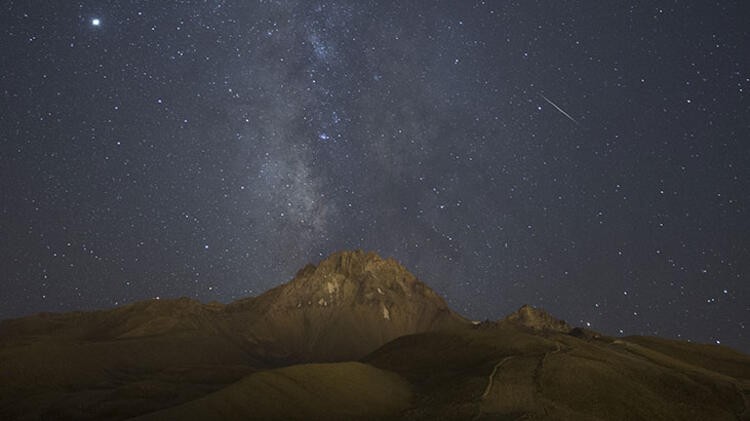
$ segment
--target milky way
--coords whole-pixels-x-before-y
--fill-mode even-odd
[[[54,2],[8,1],[1,8],[2,37],[0,181],[2,185],[0,317],[15,317],[36,312],[104,308],[149,298],[186,296],[224,302],[259,293],[290,279],[298,269],[337,250],[361,248],[396,258],[449,301],[451,307],[473,319],[498,318],[529,302],[571,322],[611,334],[652,334],[750,349],[745,325],[750,319],[750,214],[750,125],[747,11],[740,2],[653,3],[555,2],[310,2],[306,1]]]

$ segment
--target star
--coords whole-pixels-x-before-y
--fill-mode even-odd
[[[0,260],[0,319],[44,311],[82,310],[158,296],[229,300],[268,289],[335,250],[362,248],[395,258],[474,318],[498,319],[524,303],[548,303],[550,312],[610,334],[658,331],[675,338],[689,325],[693,339],[750,350],[745,320],[750,249],[747,238],[750,168],[746,144],[746,80],[731,70],[744,62],[733,53],[741,47],[742,16],[707,3],[673,11],[673,20],[694,28],[690,32],[666,31],[644,49],[640,43],[652,36],[650,9],[559,2],[553,8],[522,1],[499,10],[441,2],[426,11],[410,2],[374,2],[353,7],[343,2],[320,0],[315,8],[231,0],[220,2],[119,2],[117,9],[67,7],[66,2],[25,2],[23,12],[8,14],[8,28],[26,28],[31,15],[39,25],[32,35],[3,37],[3,50],[15,58],[9,65],[15,89],[6,96],[15,114],[0,120],[0,130],[13,153],[0,153],[3,226],[10,235],[10,258]],[[214,280],[213,291],[193,289],[186,272],[189,267]],[[47,40],[69,32],[73,21],[90,36],[67,40],[67,50]],[[487,293],[475,295],[462,287],[469,281]],[[131,35],[124,47],[116,28]]]

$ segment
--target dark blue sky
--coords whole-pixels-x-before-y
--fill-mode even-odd
[[[124,1],[50,2],[4,1],[1,12],[0,125],[1,241],[0,317],[15,317],[35,312],[103,308],[157,296],[226,301],[260,293],[291,278],[298,269],[337,250],[361,248],[397,258],[462,313],[475,319],[500,318],[525,303],[543,307],[560,318],[610,334],[653,334],[750,349],[746,325],[750,320],[750,63],[747,7],[741,2],[496,2]]]

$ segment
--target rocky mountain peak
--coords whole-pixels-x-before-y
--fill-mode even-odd
[[[343,302],[350,303],[376,302],[388,301],[392,303],[404,300],[427,298],[440,308],[448,308],[443,299],[422,283],[402,265],[394,259],[383,259],[375,253],[358,250],[337,252],[320,262],[317,266],[310,264],[300,270],[292,281],[286,285],[284,295],[291,299],[295,299],[302,305],[308,301],[325,306]]]
[[[367,252],[360,250],[342,251],[334,253],[320,262],[317,266],[310,264],[298,272],[296,278],[308,278],[313,276],[318,279],[323,277],[340,275],[348,278],[359,279],[368,275],[382,275],[386,273],[393,275],[403,275],[404,278],[414,279],[414,276],[409,273],[407,269],[394,259],[390,258],[384,259],[374,252]]]
[[[383,259],[374,252],[366,252],[362,250],[356,250],[352,251],[344,251],[336,252],[319,263],[317,270],[332,273],[338,273],[347,276],[351,276],[359,274],[367,270],[373,265],[383,261]]]
[[[252,327],[257,336],[274,336],[280,348],[276,353],[304,354],[307,360],[326,359],[358,358],[388,341],[400,336],[467,323],[463,318],[450,310],[444,299],[420,281],[395,259],[383,259],[375,253],[357,250],[337,252],[324,259],[317,265],[308,265],[299,271],[294,279],[254,299],[250,304],[259,317]]]

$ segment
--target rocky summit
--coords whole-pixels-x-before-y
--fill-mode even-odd
[[[298,272],[294,279],[254,299],[227,305],[227,312],[241,311],[248,308],[258,316],[245,328],[249,339],[254,342],[263,342],[265,338],[273,338],[266,341],[276,355],[294,361],[336,361],[360,358],[387,342],[400,336],[424,331],[449,328],[468,323],[465,319],[452,311],[443,299],[393,259],[383,259],[374,253],[359,251],[344,251],[332,255],[315,266],[310,264]]]

